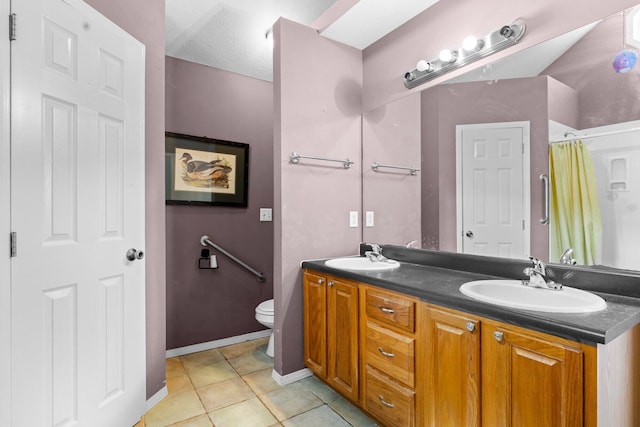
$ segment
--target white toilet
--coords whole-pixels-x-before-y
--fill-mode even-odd
[[[270,299],[263,302],[258,305],[255,310],[255,317],[257,321],[266,327],[273,329],[274,323],[274,300]],[[274,357],[274,335],[272,330],[269,340],[266,352],[267,356]]]

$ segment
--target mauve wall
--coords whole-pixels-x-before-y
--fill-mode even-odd
[[[145,118],[146,146],[145,167],[146,243],[145,247],[146,279],[146,325],[147,379],[147,399],[164,387],[165,383],[165,228],[164,193],[164,94],[165,4],[164,0],[85,0],[90,5],[131,34],[146,46],[146,109]]]
[[[612,66],[613,56],[622,49],[623,31],[623,18],[620,12],[601,22],[589,33],[543,72],[575,89],[579,94],[580,123],[573,128],[585,129],[640,119],[640,67],[636,66],[627,73],[615,73]]]
[[[521,0],[506,2],[502,0],[472,1],[442,0],[376,43],[364,50],[363,104],[366,111],[412,92],[416,92],[483,65],[619,11],[637,4],[637,0],[584,1],[580,0],[561,1],[555,0],[541,0],[535,1]],[[441,49],[458,47],[468,34],[484,35],[518,18],[524,19],[528,30],[518,45],[462,68],[409,91],[404,87],[402,77],[405,72],[413,68],[419,59],[430,59],[436,56]]]
[[[362,235],[360,227],[351,229],[348,225],[349,211],[361,211],[361,117],[360,112],[362,65],[361,51],[342,45],[319,36],[315,30],[281,18],[274,27],[274,138],[275,208],[278,212],[274,215],[275,251],[274,283],[275,311],[275,370],[282,375],[303,369],[302,279],[300,264],[301,260],[352,254],[357,254]],[[297,165],[289,163],[289,154],[294,151],[307,155],[341,159],[348,158],[357,162],[349,169],[343,168],[340,164],[303,160]]]
[[[429,244],[425,248],[456,252],[456,124],[468,124],[523,121],[530,121],[530,149],[531,167],[530,171],[531,193],[531,253],[543,259],[548,259],[548,228],[538,221],[542,211],[543,190],[538,178],[540,174],[548,174],[548,137],[547,76],[533,78],[442,85],[422,91],[422,147],[424,155],[423,168],[429,172],[422,175],[423,196],[422,200],[423,222],[423,240]]]
[[[409,242],[416,240],[416,247],[421,247],[421,171],[412,176],[408,171],[385,168],[379,168],[379,172],[375,172],[371,166],[374,161],[384,165],[421,168],[421,129],[420,98],[419,94],[413,94],[363,114],[363,129],[362,133],[363,155],[362,167],[363,171],[363,211],[374,211],[374,227],[368,227],[364,224],[362,241],[383,244],[405,245]]]
[[[273,207],[273,87],[272,83],[173,58],[166,57],[166,131],[245,143],[249,144],[249,199],[247,208],[171,205],[166,207],[167,257],[167,348],[170,349],[230,337],[264,329],[255,319],[255,308],[260,302],[273,298],[273,222],[259,222],[259,207]],[[215,250],[210,251],[217,255],[219,268],[215,270],[201,270],[196,267],[201,248],[200,239],[201,235],[208,235],[212,241],[257,270],[266,274],[266,282],[259,282],[254,275]]]

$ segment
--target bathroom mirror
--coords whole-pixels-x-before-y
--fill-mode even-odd
[[[587,135],[614,132],[610,137],[584,139],[592,154],[597,177],[603,228],[602,255],[597,264],[640,271],[640,262],[633,259],[634,249],[628,246],[640,233],[640,177],[632,173],[640,168],[640,131],[626,132],[628,128],[640,128],[640,64],[626,73],[616,73],[612,64],[615,55],[625,47],[640,51],[640,45],[623,36],[633,35],[633,23],[640,20],[632,8],[541,45],[536,46],[422,92],[412,94],[363,115],[363,212],[374,211],[374,227],[363,227],[363,240],[403,245],[415,240],[415,247],[455,251],[457,235],[448,225],[443,233],[443,221],[455,221],[456,197],[451,168],[447,166],[435,171],[425,168],[414,175],[390,168],[385,174],[372,171],[371,163],[379,158],[398,166],[425,165],[434,153],[424,146],[418,148],[425,125],[423,118],[430,107],[429,93],[438,90],[455,95],[458,87],[471,84],[481,85],[481,89],[473,91],[475,104],[488,111],[500,112],[505,107],[495,104],[494,90],[508,80],[521,79],[522,84],[532,85],[549,76],[550,86],[566,87],[575,92],[572,99],[554,99],[554,105],[539,106],[554,111],[544,111],[548,120],[531,122],[532,177],[548,172],[548,140],[564,139],[564,133]],[[539,224],[542,206],[542,183],[531,178],[531,253],[549,261],[546,251],[549,227]],[[501,121],[529,120],[511,109]],[[541,63],[532,62],[541,53],[548,53],[556,51],[555,59],[543,58]],[[527,96],[516,83],[512,98]],[[444,188],[446,193],[438,194],[439,205],[434,207],[428,203]],[[425,224],[436,222],[437,231],[425,230]],[[422,223],[416,221],[417,210],[421,211]],[[571,109],[564,108],[566,102],[574,103]],[[421,210],[415,203],[421,200]]]

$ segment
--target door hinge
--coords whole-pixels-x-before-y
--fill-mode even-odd
[[[17,233],[15,232],[11,232],[10,235],[10,257],[16,257],[17,255]]]
[[[525,220],[522,220],[522,229],[524,230],[526,229],[525,224]]]
[[[16,39],[16,15],[17,14],[13,13],[9,15],[9,40],[11,41],[15,41]]]

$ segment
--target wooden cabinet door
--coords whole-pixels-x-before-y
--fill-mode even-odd
[[[358,365],[358,286],[333,278],[328,278],[327,297],[327,343],[328,357],[327,380],[333,387],[352,400],[357,401],[359,396]]]
[[[326,286],[327,278],[309,272],[305,272],[303,280],[304,302],[304,356],[306,366],[318,376],[322,378],[326,378],[327,370],[327,330],[326,315],[327,309]]]
[[[424,319],[425,324],[418,327],[424,331],[424,335],[419,339],[421,352],[424,356],[423,363],[418,366],[425,368],[424,375],[418,374],[422,381],[419,385],[419,408],[423,412],[425,426],[434,427],[447,426],[476,427],[480,425],[480,322],[464,313],[454,313],[424,305],[421,309],[424,310],[420,319]]]
[[[499,427],[566,427],[583,425],[583,359],[581,350],[538,335],[516,332],[496,324],[488,328],[485,323],[482,334],[482,371],[483,425]]]

